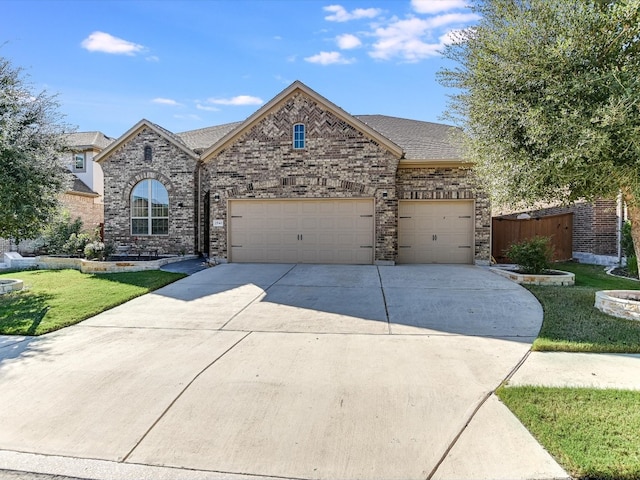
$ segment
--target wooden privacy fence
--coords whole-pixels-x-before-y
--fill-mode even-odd
[[[519,219],[495,217],[492,220],[492,256],[499,263],[511,263],[504,253],[513,243],[538,236],[550,237],[554,250],[554,261],[568,260],[572,258],[573,213],[566,213],[557,215],[526,219]]]

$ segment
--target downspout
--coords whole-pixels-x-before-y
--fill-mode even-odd
[[[201,204],[202,200],[201,193],[201,163],[198,161],[197,165],[198,171],[197,196],[198,194],[198,216],[197,220],[198,232],[198,253],[203,253],[202,244],[203,227],[202,222],[202,208]]]
[[[618,265],[622,266],[622,259],[623,255],[622,246],[622,233],[624,218],[624,213],[623,196],[621,191],[617,197],[617,238],[618,260]]]

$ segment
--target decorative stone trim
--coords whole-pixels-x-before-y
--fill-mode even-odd
[[[17,291],[23,289],[24,283],[23,285],[23,280],[15,279],[0,279],[0,295],[2,294],[9,293],[13,291]]]
[[[158,270],[163,266],[172,263],[199,258],[195,255],[187,255],[183,256],[168,257],[150,261],[136,261],[132,256],[132,260],[116,261],[94,261],[77,258],[59,257],[51,257],[47,256],[37,257],[37,262],[38,268],[55,270],[66,269],[73,269],[78,270],[83,273],[114,273],[131,272],[153,270]]]
[[[519,284],[551,286],[571,286],[575,284],[575,276],[573,273],[559,270],[550,270],[554,274],[527,274],[519,273],[510,269],[512,267],[491,267],[490,270],[495,273]]]
[[[594,306],[604,313],[620,318],[630,320],[640,321],[640,291],[634,290],[605,290],[603,291],[597,291],[595,295],[595,301]]]

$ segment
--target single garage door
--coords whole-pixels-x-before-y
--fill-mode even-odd
[[[230,235],[230,262],[293,263],[371,264],[373,260],[374,217],[373,199],[324,199],[322,200],[237,200],[229,202]]]
[[[398,263],[450,263],[469,264],[473,263],[474,207],[474,201],[414,201],[400,200],[399,205],[399,212]]]

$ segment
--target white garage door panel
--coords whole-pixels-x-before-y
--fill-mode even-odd
[[[373,239],[374,235],[373,200],[350,199],[328,200],[263,200],[229,201],[230,219],[230,261],[235,262],[372,264],[373,259]]]
[[[473,201],[399,201],[399,233],[398,242],[399,246],[398,263],[459,263],[468,264],[473,263],[473,259],[474,205]]]

